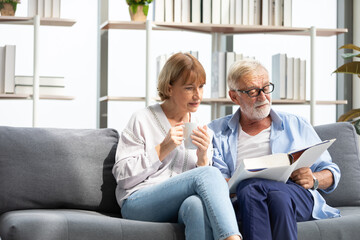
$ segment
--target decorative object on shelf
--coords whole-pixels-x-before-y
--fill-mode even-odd
[[[357,74],[360,79],[360,61],[354,61],[352,62],[346,63],[338,68],[333,72],[340,73]],[[343,53],[342,56],[344,59],[355,58],[360,58],[360,53]],[[356,46],[352,44],[346,44],[339,48],[342,49],[350,49],[358,51],[360,51],[360,47]]]
[[[126,0],[126,1],[129,6],[129,10],[130,16],[132,21],[146,21],[147,15],[148,15],[149,5],[153,0]]]
[[[338,120],[339,122],[343,121],[347,121],[352,123],[354,126],[358,135],[360,135],[360,109],[353,109],[340,116]],[[333,72],[339,73],[356,74],[360,79],[360,61],[355,61],[347,63],[346,63],[338,68]],[[360,53],[356,53],[352,52],[354,53],[343,53],[342,56],[344,59],[355,58],[360,58]],[[342,49],[350,49],[358,51],[360,51],[360,47],[357,46],[352,44],[347,44],[339,48]]]
[[[19,3],[21,3],[21,0],[0,0],[0,8],[1,16],[14,16],[16,11],[17,5]]]

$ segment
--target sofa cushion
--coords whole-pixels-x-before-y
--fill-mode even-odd
[[[66,129],[32,128],[0,127],[0,214],[8,211],[20,209],[59,208],[73,208],[106,212],[119,212],[120,210],[116,201],[115,194],[116,183],[111,171],[114,163],[118,136],[117,131],[112,129]]]
[[[341,172],[341,176],[339,184],[335,191],[329,194],[322,194],[329,205],[334,207],[345,206],[360,206],[360,163],[358,137],[354,128],[350,123],[344,122],[338,122],[338,123],[316,126],[315,129],[322,140],[335,138],[337,139],[332,146],[328,149],[333,161],[339,166]]]

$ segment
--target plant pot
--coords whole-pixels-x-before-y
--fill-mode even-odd
[[[129,5],[129,10],[130,16],[132,21],[146,21],[147,17],[147,14],[146,16],[143,10],[144,6],[142,5],[138,5],[137,8],[136,12],[134,13],[132,9],[134,9],[130,6]]]
[[[3,3],[3,7],[0,11],[1,12],[1,16],[13,16],[15,15],[15,11],[13,5],[10,3]]]

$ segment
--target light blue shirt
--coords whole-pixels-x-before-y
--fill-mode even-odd
[[[321,140],[309,122],[298,116],[291,114],[280,112],[275,112],[272,108],[270,115],[272,120],[270,136],[270,146],[272,153],[286,153],[290,151],[302,148],[321,142]],[[225,178],[230,178],[233,174],[236,168],[237,154],[237,146],[239,125],[240,113],[240,107],[233,115],[229,115],[211,122],[208,126],[214,131],[213,144],[214,150],[213,161],[213,165],[219,169]],[[329,153],[326,150],[315,163],[311,167],[312,172],[317,172],[326,169],[330,170],[333,174],[334,184],[325,190],[319,189],[326,193],[330,193],[337,187],[341,175],[338,166],[333,162]],[[327,205],[324,199],[317,190],[313,190],[309,189],[314,199],[314,205],[312,215],[313,219],[322,219],[340,216],[340,211]]]

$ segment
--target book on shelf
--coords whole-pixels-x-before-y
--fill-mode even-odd
[[[39,88],[39,94],[42,95],[53,95],[57,96],[66,95],[65,87],[44,86],[42,86],[40,85]],[[33,86],[23,85],[16,85],[15,88],[15,94],[29,94],[29,95],[33,94]]]
[[[60,18],[61,6],[61,0],[52,0],[52,17],[55,18]]]
[[[300,100],[300,58],[294,58],[293,67],[293,99],[298,100]]]
[[[261,5],[261,0],[254,0],[254,10],[253,8],[254,14],[254,25],[260,25],[261,23],[261,10],[262,12]]]
[[[201,21],[201,0],[191,0],[191,22],[194,23],[200,23]]]
[[[282,0],[273,0],[273,17],[274,21],[273,25],[276,26],[281,26],[282,24]]]
[[[289,178],[292,172],[303,167],[309,167],[314,164],[319,157],[331,146],[336,139],[329,140],[326,140],[310,146],[287,153],[277,153],[260,157],[244,159],[240,163],[233,175],[228,182],[230,193],[236,193],[236,188],[240,181],[250,178],[260,178],[283,182],[285,183]]]
[[[5,45],[5,62],[4,60],[5,65],[4,70],[5,68],[4,77],[4,92],[7,93],[14,93],[14,87],[15,67],[16,47],[15,45]]]
[[[159,22],[164,22],[165,20],[165,0],[155,0],[154,3],[155,4],[154,9],[154,21]]]
[[[28,11],[27,15],[28,17],[32,17],[36,15],[37,13],[37,0],[28,0]]]
[[[182,6],[181,1],[183,0],[174,0],[174,22],[178,22],[179,23],[181,22],[182,10]]]
[[[289,99],[293,99],[294,95],[293,93],[294,87],[294,81],[293,77],[294,75],[293,71],[294,65],[294,58],[292,57],[287,57],[286,62],[286,98]]]
[[[235,13],[236,9],[235,2],[237,0],[230,0],[229,15],[229,24],[235,24],[236,20],[235,19]]]
[[[42,15],[46,18],[51,18],[52,16],[52,0],[44,0],[44,4],[43,8],[44,14]]]
[[[290,27],[292,26],[292,0],[283,0],[283,22],[283,26]]]
[[[262,0],[261,3],[261,25],[266,26],[270,25],[269,24],[269,0]]]
[[[5,48],[4,46],[0,46],[0,94],[6,93],[5,92],[5,88],[4,90],[5,82]]]
[[[39,82],[40,86],[55,87],[65,87],[65,79],[64,77],[54,76],[40,76],[39,78]],[[33,86],[33,76],[16,75],[15,78],[15,85]]]
[[[299,88],[300,100],[306,100],[306,60],[300,60],[300,67]]]
[[[212,0],[212,23],[215,24],[220,24],[221,22],[221,0]]]
[[[244,0],[235,0],[235,24],[242,24],[242,17],[243,11],[242,13],[243,9],[242,11],[243,4],[242,1]]]
[[[174,15],[173,17],[174,10],[173,1],[171,0],[172,1],[165,0],[165,22],[174,22]]]
[[[212,70],[211,79],[211,97],[214,98],[225,98],[226,96],[226,75],[225,77],[226,72],[225,59],[226,55],[225,52],[214,52],[212,56],[212,61],[211,72]]]
[[[212,8],[211,8],[212,6],[211,1],[208,1],[202,0],[202,23],[209,24],[211,23],[211,14]]]
[[[236,57],[236,53],[234,52],[226,52],[226,57],[225,62],[226,66],[225,81],[226,87],[226,91],[225,93],[227,98],[231,98],[230,97],[228,94],[229,90],[230,90],[228,85],[227,82],[227,78],[229,74],[229,71],[231,66],[235,61]]]
[[[248,25],[249,23],[249,0],[242,0],[243,3],[242,8],[242,24],[244,25]]]
[[[279,53],[272,56],[272,81],[274,84],[274,91],[272,94],[272,99],[278,100],[279,99],[285,99],[286,97],[286,54]]]
[[[182,0],[182,20],[181,18],[182,23],[186,23],[191,22],[191,4],[190,0]]]
[[[39,15],[39,17],[44,17],[44,1],[46,0],[37,0],[37,15]]]
[[[254,19],[255,19],[254,11],[255,5],[255,1],[257,0],[248,0],[248,25],[254,25],[255,23]]]
[[[229,20],[230,18],[229,13],[230,15],[230,0],[221,0],[221,24],[229,24]]]

